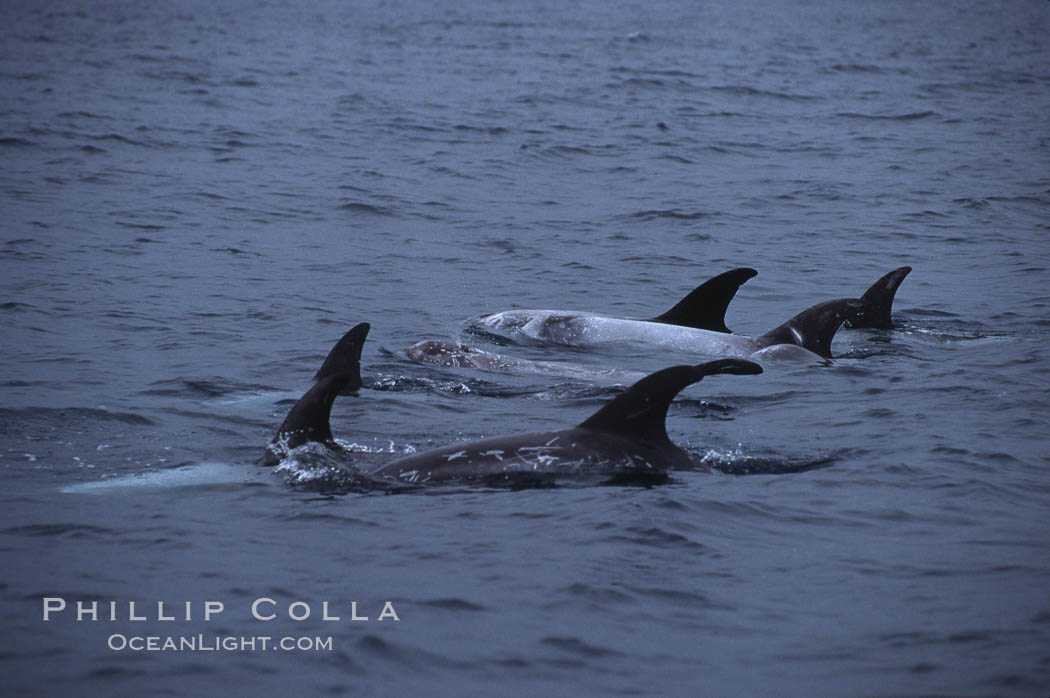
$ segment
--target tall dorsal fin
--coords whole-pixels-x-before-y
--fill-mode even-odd
[[[735,374],[757,374],[763,371],[757,363],[741,359],[722,359],[694,366],[682,365],[666,368],[642,378],[579,425],[580,428],[606,432],[635,439],[644,443],[664,445],[670,442],[666,432],[665,421],[670,403],[681,390],[709,375],[726,373]]]
[[[330,426],[330,413],[333,402],[343,388],[352,380],[352,376],[347,374],[337,374],[324,377],[306,392],[290,410],[271,443],[283,442],[290,450],[308,442],[329,443],[333,441]]]
[[[837,299],[817,304],[798,314],[777,328],[757,338],[761,342],[763,347],[779,344],[796,344],[825,358],[831,358],[831,345],[833,337],[843,322],[857,313],[865,306],[860,299]]]
[[[360,323],[348,331],[332,348],[321,367],[314,376],[314,380],[319,381],[326,377],[334,375],[347,375],[349,379],[346,385],[347,389],[356,389],[362,386],[360,371],[360,360],[364,342],[370,329],[369,323]]]
[[[892,306],[897,289],[912,269],[910,266],[903,266],[888,273],[875,282],[861,297],[864,307],[855,317],[847,319],[846,326],[853,328],[864,328],[891,329],[893,325],[891,316]]]
[[[756,270],[749,268],[738,268],[723,273],[705,282],[697,287],[669,310],[661,315],[651,319],[651,321],[725,333],[731,332],[725,325],[725,314],[729,304],[742,284],[758,274]]]

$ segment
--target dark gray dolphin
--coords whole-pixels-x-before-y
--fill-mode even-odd
[[[694,463],[688,454],[671,442],[666,432],[665,419],[671,401],[683,389],[709,375],[724,374],[757,374],[763,371],[756,363],[738,359],[724,359],[693,366],[673,366],[644,377],[578,425],[564,430],[522,434],[454,444],[441,448],[400,458],[375,470],[372,475],[388,477],[407,483],[423,483],[472,480],[516,473],[540,473],[568,475],[601,473],[614,474],[628,470],[659,472],[688,467]]]
[[[852,317],[846,320],[845,326],[851,328],[893,329],[893,324],[891,316],[892,305],[898,288],[905,278],[913,269],[909,266],[903,266],[888,273],[875,282],[860,298],[865,306]]]
[[[412,484],[458,481],[488,480],[494,477],[535,474],[622,476],[625,472],[658,473],[692,464],[691,457],[671,442],[666,432],[665,419],[670,402],[683,389],[709,375],[724,374],[757,374],[763,371],[756,363],[739,359],[723,359],[694,366],[673,366],[644,377],[577,426],[569,429],[492,438],[454,444],[438,449],[402,457],[374,470],[370,475]],[[344,375],[330,375],[321,380],[305,394],[289,413],[274,440],[299,445],[313,441],[341,451],[331,434],[329,420],[332,404],[348,378]]]

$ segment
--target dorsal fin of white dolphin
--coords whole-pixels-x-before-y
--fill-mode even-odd
[[[847,298],[822,302],[808,308],[773,330],[755,338],[760,348],[781,344],[795,344],[828,359],[832,358],[831,345],[835,334],[844,321],[854,316],[865,307],[862,300]]]
[[[857,328],[892,329],[893,325],[891,316],[892,306],[897,290],[905,278],[913,269],[909,266],[903,266],[886,274],[873,284],[861,297],[864,307],[853,317],[846,319],[846,327]]]
[[[742,284],[757,275],[757,270],[750,268],[738,268],[723,273],[701,284],[665,313],[650,319],[649,321],[726,333],[730,332],[725,323],[727,308]]]
[[[346,389],[356,389],[362,387],[362,381],[360,373],[360,361],[363,345],[370,329],[369,323],[360,323],[351,329],[333,346],[321,367],[314,376],[314,380],[318,381],[329,376],[344,374],[350,377]]]
[[[763,371],[757,363],[739,359],[723,359],[694,366],[673,366],[644,377],[577,426],[566,430],[521,434],[452,444],[442,448],[406,456],[378,468],[371,474],[410,483],[487,479],[496,476],[537,473],[568,475],[616,475],[628,470],[662,473],[677,467],[687,467],[693,464],[690,456],[671,442],[666,431],[665,420],[670,403],[681,390],[711,374],[757,374]]]

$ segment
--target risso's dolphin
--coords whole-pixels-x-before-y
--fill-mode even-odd
[[[761,374],[762,368],[749,360],[723,359],[694,366],[673,366],[644,377],[577,426],[563,430],[507,436],[453,444],[443,448],[405,456],[372,470],[371,476],[411,484],[477,480],[533,474],[586,477],[607,476],[617,480],[630,473],[660,474],[674,468],[690,467],[693,463],[688,455],[670,441],[664,423],[670,403],[681,390],[711,374]],[[330,431],[330,412],[335,399],[354,378],[349,372],[325,375],[294,404],[268,448],[263,463],[274,466],[291,449],[312,441],[338,452],[342,450]]]
[[[465,368],[518,375],[534,375],[586,380],[605,378],[626,382],[640,379],[645,374],[614,368],[594,368],[567,362],[520,359],[501,354],[492,353],[460,343],[425,339],[401,351],[406,357],[416,362],[452,368]]]
[[[611,321],[681,326],[721,333],[730,333],[725,324],[725,316],[728,306],[742,284],[757,274],[756,270],[749,268],[737,268],[718,275],[698,286],[669,310],[653,318],[643,319],[609,316],[578,311],[540,310],[513,310],[482,317],[471,325],[472,329],[499,330],[514,327],[533,327],[551,324],[567,323],[583,327],[589,326],[591,322]],[[522,333],[529,338],[529,329]]]
[[[651,345],[713,356],[750,357],[763,350],[761,357],[785,356],[804,359],[805,353],[781,345],[795,345],[825,358],[831,358],[830,349],[831,341],[841,324],[856,328],[892,328],[891,309],[897,288],[912,269],[906,266],[890,272],[878,280],[858,299],[841,299],[818,304],[795,316],[779,327],[762,335],[752,336],[726,334],[723,321],[721,330],[677,321],[681,317],[672,311],[651,320],[639,320],[576,312],[513,310],[483,316],[470,321],[468,326],[475,331],[500,337],[519,338],[538,343],[586,346],[625,342]],[[724,290],[735,282],[732,292],[755,273],[749,269],[736,269],[709,281]],[[724,295],[725,304],[720,306],[723,316],[732,294]],[[704,288],[706,284],[695,290],[692,296]]]
[[[797,315],[775,329],[758,336],[727,334],[689,327],[587,315],[562,316],[551,314],[545,316],[523,315],[523,311],[509,311],[480,318],[474,322],[485,331],[509,333],[537,342],[577,346],[588,346],[624,342],[650,345],[703,355],[745,358],[774,345],[795,345],[825,358],[831,358],[831,342],[840,325],[864,308],[864,303],[858,299],[838,299],[817,304]]]
[[[628,470],[657,473],[693,465],[690,456],[670,441],[666,431],[665,420],[670,403],[681,390],[709,375],[724,374],[757,374],[763,372],[759,364],[739,359],[722,359],[694,366],[677,366],[666,368],[644,377],[578,425],[569,429],[491,438],[462,443],[399,458],[373,471],[372,475],[393,478],[406,483],[424,483],[475,479],[514,473],[538,473],[572,475],[603,473],[616,474]]]

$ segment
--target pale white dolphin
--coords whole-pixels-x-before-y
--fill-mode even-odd
[[[839,299],[818,304],[797,315],[775,329],[758,336],[734,335],[675,325],[584,314],[563,314],[541,311],[507,311],[479,318],[473,323],[485,331],[541,343],[577,346],[590,346],[617,343],[642,344],[708,356],[746,358],[768,347],[781,344],[796,345],[825,358],[831,358],[831,342],[840,325],[847,319],[859,313],[866,305],[859,299]]]
[[[679,322],[683,314],[674,312],[691,297],[695,305],[704,294],[698,293],[710,284],[722,289],[724,304],[719,306],[723,316],[731,295],[726,296],[725,288],[735,282],[734,292],[753,270],[739,269],[728,272],[699,287],[671,311],[651,320],[640,320],[573,311],[541,310],[511,310],[484,316],[468,321],[468,327],[474,330],[511,339],[521,339],[535,343],[588,346],[616,343],[634,343],[714,356],[748,357],[777,345],[795,345],[825,358],[831,358],[830,343],[841,323],[856,328],[892,329],[891,310],[897,288],[910,271],[911,267],[901,267],[883,276],[858,299],[841,299],[818,304],[804,311],[773,330],[757,336],[727,334],[723,321],[719,330],[710,321],[705,328],[696,323]],[[791,350],[777,350],[763,355],[786,354],[798,359],[802,353]]]
[[[674,325],[725,333],[731,332],[725,325],[725,314],[729,304],[743,283],[757,275],[757,271],[750,268],[737,268],[715,276],[694,289],[670,309],[659,316],[647,319],[619,318],[576,311],[528,310],[509,311],[506,315],[518,324],[532,318],[539,319],[550,316],[562,318],[588,318],[597,317],[665,325]],[[485,329],[485,322],[473,327]],[[499,329],[498,323],[494,325],[490,323],[488,327]],[[492,317],[505,315],[498,313]]]

